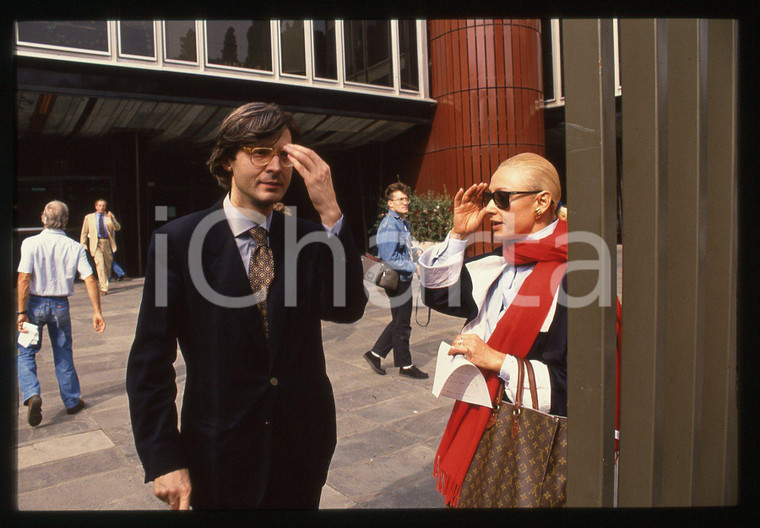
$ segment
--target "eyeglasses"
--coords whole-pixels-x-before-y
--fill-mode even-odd
[[[285,151],[281,150],[277,151],[270,147],[240,147],[250,154],[251,163],[256,166],[266,166],[271,161],[275,154],[278,155],[280,163],[285,167],[292,167],[293,165]]]
[[[498,190],[493,192],[485,191],[482,196],[482,204],[484,208],[493,200],[498,208],[503,210],[508,211],[510,207],[510,200],[512,195],[521,194],[536,194],[542,192],[541,190],[527,191],[506,191]]]
[[[403,197],[401,198],[397,198],[390,200],[393,201],[398,201],[404,203],[410,203],[410,199],[407,197]]]

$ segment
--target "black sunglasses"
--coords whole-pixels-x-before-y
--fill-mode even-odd
[[[482,204],[485,208],[490,202],[493,199],[497,207],[503,210],[508,211],[510,207],[510,200],[512,195],[521,194],[534,194],[542,192],[541,190],[527,191],[506,191],[498,190],[493,192],[485,191],[482,196]]]

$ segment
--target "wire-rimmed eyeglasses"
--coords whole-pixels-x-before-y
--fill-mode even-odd
[[[254,166],[266,166],[271,161],[276,153],[281,164],[285,167],[292,167],[293,163],[288,157],[287,153],[281,149],[278,151],[271,147],[240,147],[244,150],[249,153],[251,162]]]

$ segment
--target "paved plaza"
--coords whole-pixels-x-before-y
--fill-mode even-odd
[[[143,471],[133,443],[125,385],[126,362],[133,338],[142,291],[142,278],[113,283],[109,294],[101,299],[107,327],[102,336],[92,331],[91,308],[83,283],[77,282],[71,304],[75,362],[80,378],[85,409],[76,415],[67,415],[59,396],[47,331],[38,358],[38,372],[42,390],[43,422],[33,429],[26,422],[26,408],[19,402],[17,446],[18,509],[22,511],[57,510],[162,510],[168,507],[153,496],[151,483],[143,483]],[[363,319],[351,325],[322,324],[328,374],[333,384],[337,414],[338,441],[321,502],[322,509],[444,508],[432,475],[434,455],[454,401],[445,398],[437,399],[431,394],[437,349],[442,339],[450,341],[461,327],[461,320],[433,312],[428,327],[420,327],[412,316],[411,348],[414,362],[431,377],[423,381],[401,377],[392,364],[392,354],[382,362],[388,373],[385,377],[373,373],[362,357],[390,319],[385,294],[371,286],[371,296]],[[180,404],[186,369],[179,353],[176,367]],[[427,317],[427,308],[420,306],[418,316],[423,325]]]

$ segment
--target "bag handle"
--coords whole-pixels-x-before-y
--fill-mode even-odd
[[[525,370],[524,366],[525,362],[523,358],[517,358],[518,364],[518,379],[514,404],[512,415],[512,424],[511,433],[513,440],[517,436],[519,428],[519,418],[522,412],[522,400],[525,374]]]
[[[529,388],[531,394],[532,406],[534,410],[538,410],[538,399],[534,371],[530,361],[518,357],[518,379],[515,398],[513,405],[512,418],[512,435],[515,439],[519,428],[519,417],[522,412],[525,375],[527,373]],[[495,424],[504,393],[504,383],[500,380],[497,390],[492,412],[486,425],[487,430]]]
[[[534,410],[538,410],[538,400],[536,384],[534,370],[530,362],[523,360],[527,370],[529,383],[529,388],[531,395],[532,405]]]
[[[522,411],[522,400],[524,385],[525,371],[527,371],[533,409],[538,411],[538,399],[534,371],[530,362],[522,358],[517,358],[519,371],[518,380],[517,393],[515,398],[516,402],[513,410],[512,419],[512,439],[516,438],[519,428],[519,417]]]

